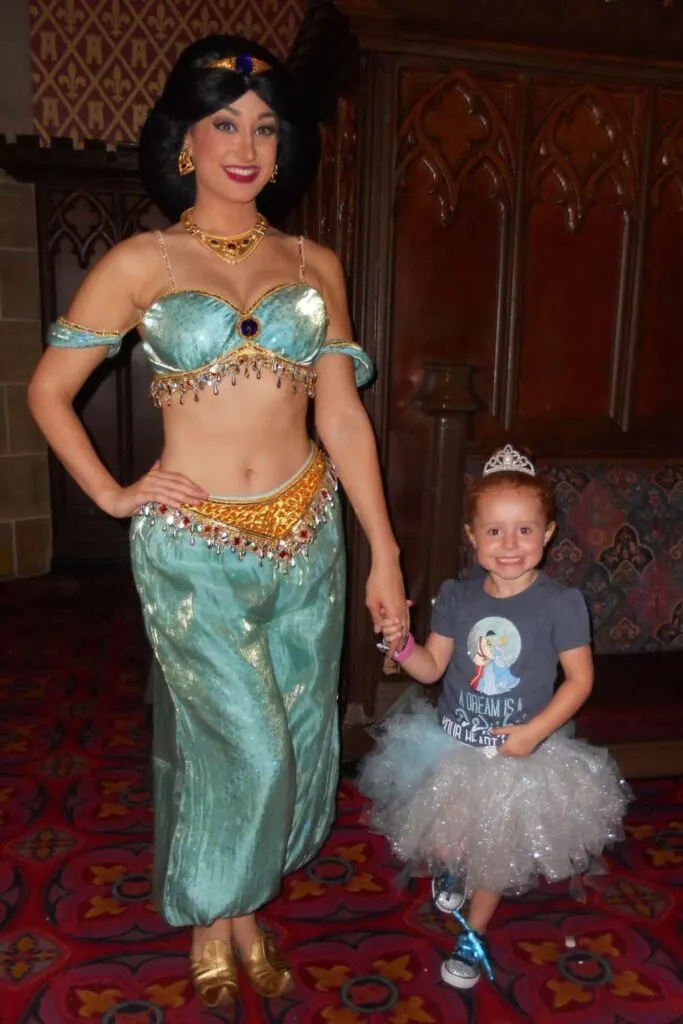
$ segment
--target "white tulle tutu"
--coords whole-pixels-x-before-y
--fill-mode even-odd
[[[556,733],[527,757],[487,756],[485,751],[454,740],[440,727],[434,707],[426,701],[419,686],[413,688],[393,707],[377,731],[375,749],[362,761],[358,783],[361,792],[371,799],[370,826],[388,837],[396,853],[417,874],[440,874],[447,870],[467,896],[479,887],[506,894],[522,894],[544,878],[554,882],[596,869],[605,846],[623,837],[622,821],[631,793],[607,751],[569,737],[565,732]]]

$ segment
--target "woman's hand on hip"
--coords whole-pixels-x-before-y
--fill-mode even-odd
[[[196,504],[209,497],[207,492],[183,474],[165,471],[160,468],[158,460],[147,473],[130,486],[117,488],[103,497],[100,504],[104,511],[116,518],[125,518],[132,515],[145,504],[153,502],[175,508],[183,504]]]

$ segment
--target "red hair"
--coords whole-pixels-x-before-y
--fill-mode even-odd
[[[484,477],[478,477],[471,480],[467,488],[465,496],[465,522],[471,525],[476,515],[479,499],[485,494],[497,488],[510,488],[517,489],[523,487],[533,492],[539,500],[547,524],[555,521],[555,502],[552,490],[548,482],[540,477],[533,477],[526,473],[513,471],[502,471],[492,473]]]

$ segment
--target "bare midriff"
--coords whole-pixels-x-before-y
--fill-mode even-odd
[[[217,395],[205,390],[196,402],[190,394],[181,406],[177,397],[170,406],[163,406],[164,444],[161,465],[164,470],[183,474],[212,495],[230,497],[257,495],[275,489],[294,475],[306,460],[310,452],[307,424],[308,398],[303,388],[293,391],[290,382],[284,379],[278,389],[274,375],[266,371],[261,378],[241,376],[234,386],[224,380]]]

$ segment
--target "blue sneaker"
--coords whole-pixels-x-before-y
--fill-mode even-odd
[[[465,903],[465,894],[459,891],[453,878],[448,872],[437,878],[432,878],[432,895],[434,903],[438,910],[445,914],[451,914],[455,911],[459,911]]]
[[[457,912],[453,915],[465,929],[458,937],[451,957],[444,962],[441,967],[441,978],[448,985],[455,988],[465,990],[474,987],[479,981],[483,971],[492,982],[493,970],[489,959],[488,948],[485,938],[469,928]]]

